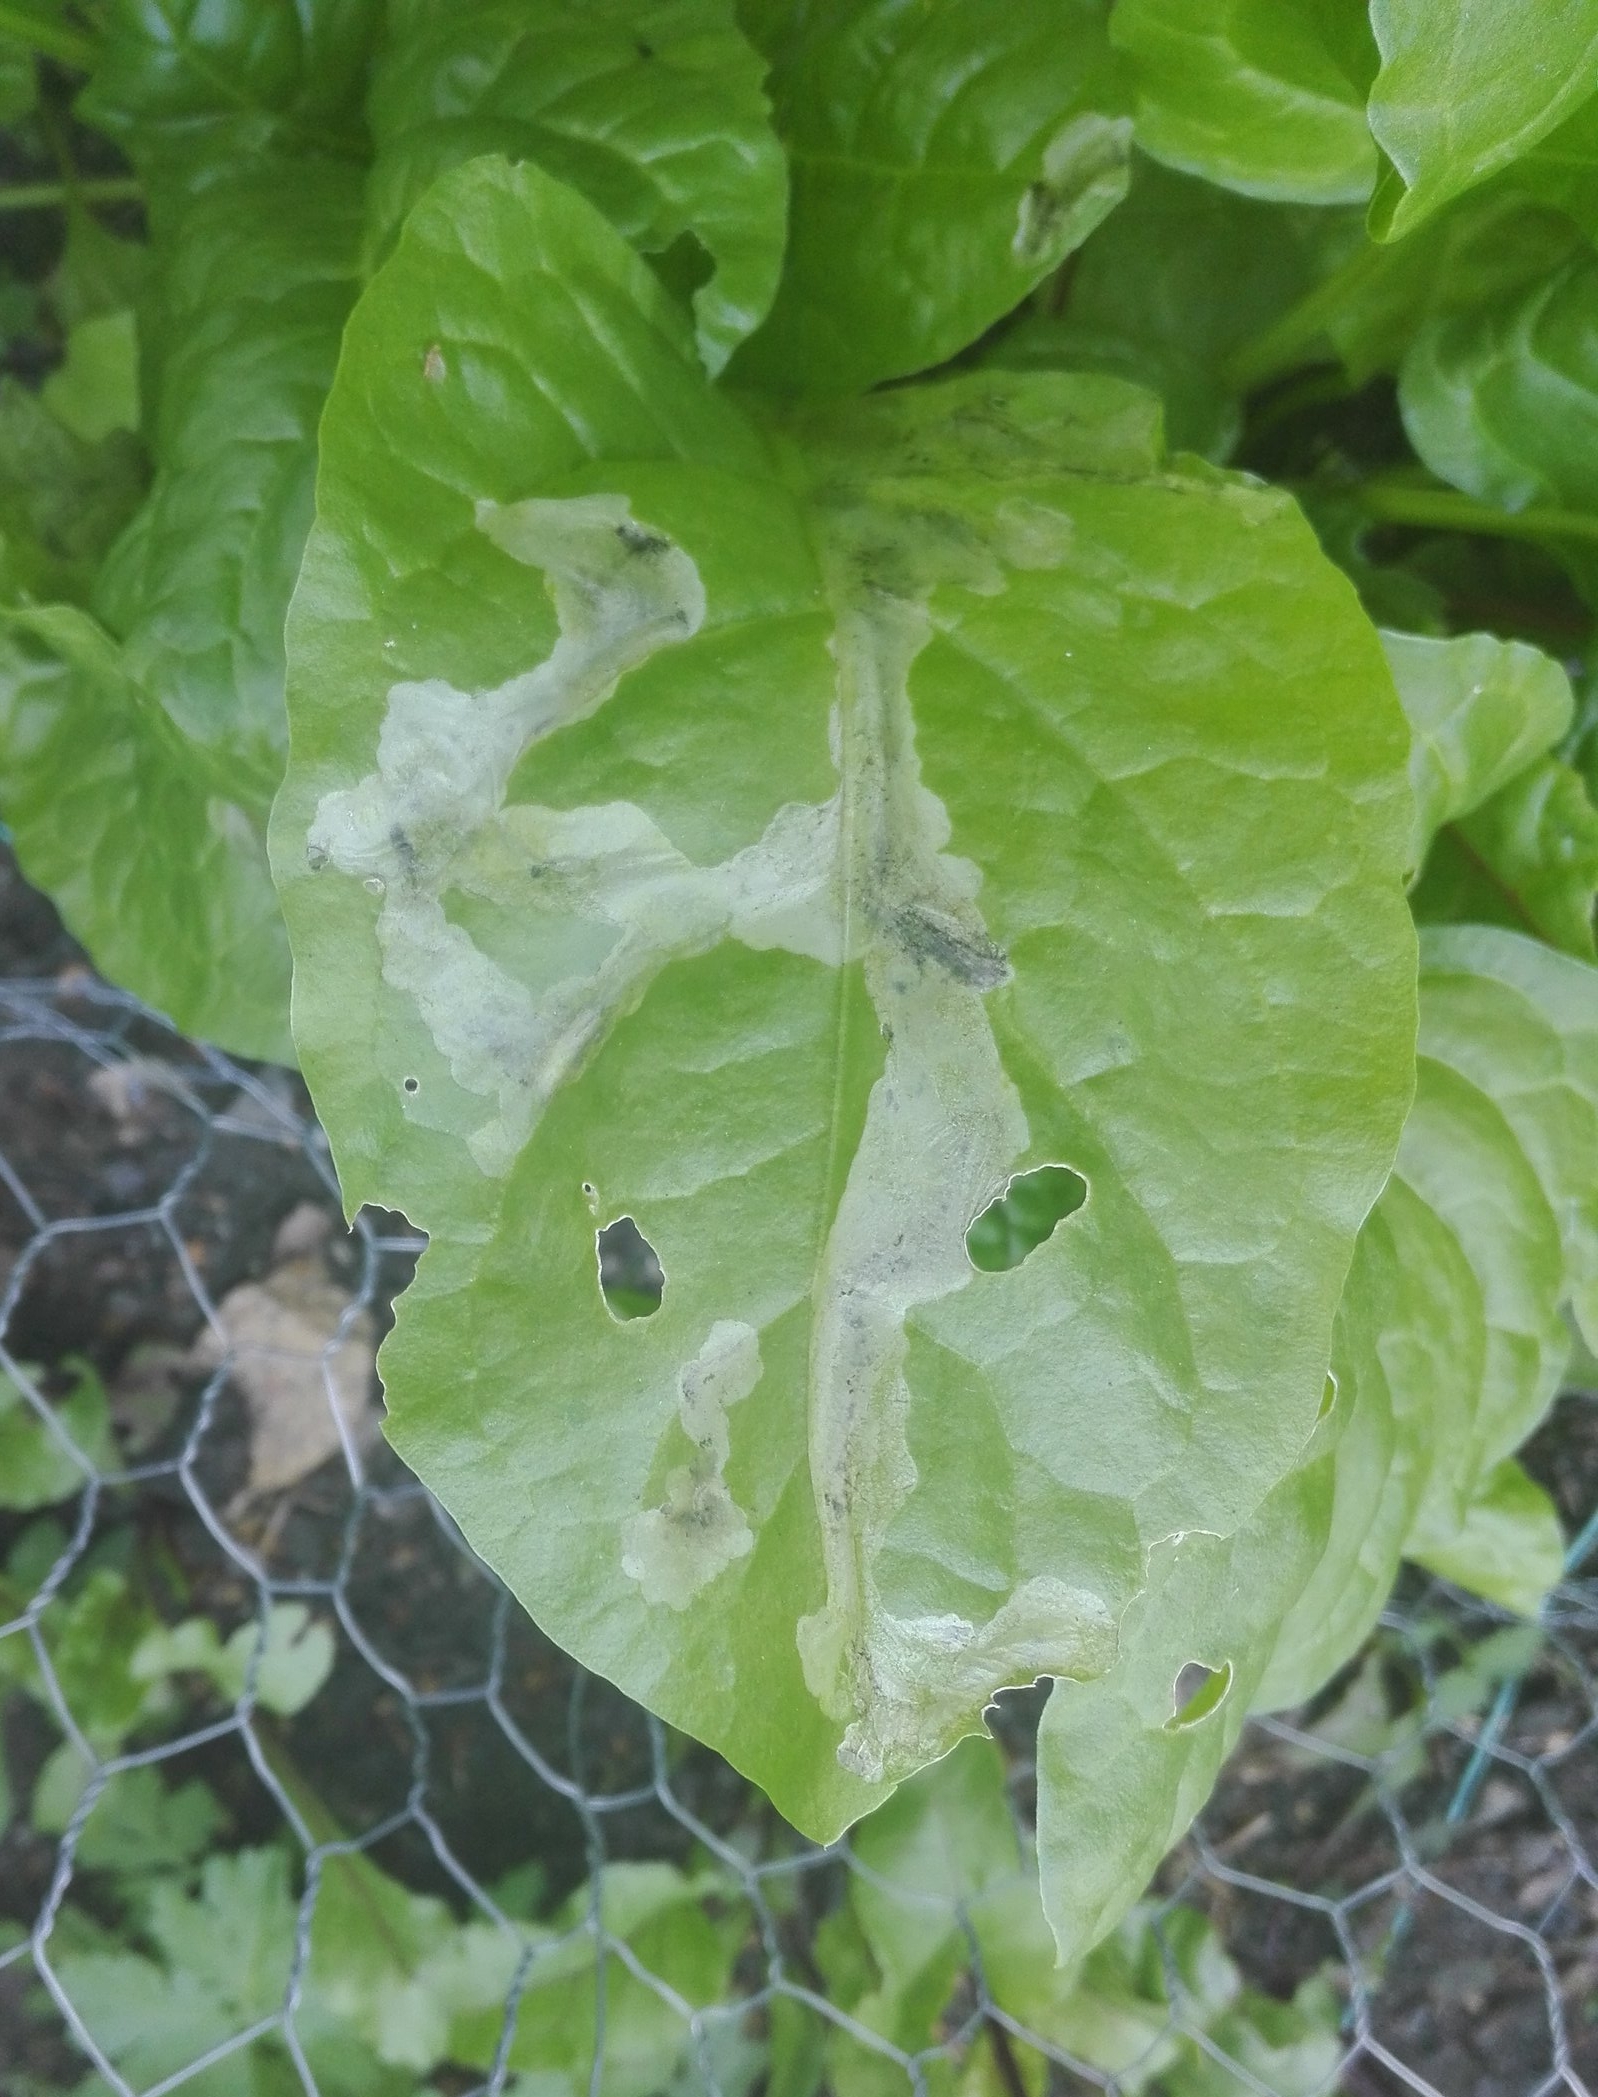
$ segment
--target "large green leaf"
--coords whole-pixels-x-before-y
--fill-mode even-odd
[[[1161,459],[1150,400],[1113,380],[985,373],[759,429],[703,380],[679,309],[587,203],[534,170],[480,161],[431,191],[353,315],[324,426],[319,511],[289,626],[294,762],[274,816],[274,864],[296,948],[296,1034],[350,1201],[404,1207],[432,1241],[383,1356],[391,1437],[540,1620],[572,1651],[751,1772],[802,1827],[828,1834],[967,1730],[998,1682],[1102,1670],[1154,1538],[1236,1526],[1290,1468],[1313,1421],[1352,1239],[1390,1164],[1411,1079],[1413,945],[1400,887],[1408,826],[1407,739],[1377,642],[1290,503],[1254,484]],[[1018,1268],[979,1274],[964,1233],[1011,1176],[1050,1163],[1075,1169],[1090,1195]],[[659,1255],[666,1289],[654,1316],[613,1320],[597,1286],[595,1230],[629,1214]]]
[[[1372,207],[1373,226],[1386,239],[1407,233],[1444,203],[1525,154],[1598,89],[1598,0],[1567,0],[1529,20],[1523,0],[1371,0],[1370,17],[1383,62],[1369,97],[1370,127],[1391,164]]]
[[[359,151],[361,140],[360,110],[372,48],[383,14],[383,0],[108,0],[94,75],[80,105],[88,119],[124,141],[141,167],[162,179],[204,180],[209,163],[266,152]]]
[[[1126,1617],[1116,1666],[1094,1683],[1056,1685],[1039,1740],[1039,1834],[1046,1905],[1064,1957],[1074,1957],[1110,1929],[1203,1801],[1251,1703],[1268,1708],[1301,1702],[1358,1649],[1382,1606],[1404,1553],[1530,1614],[1559,1570],[1558,1521],[1546,1496],[1507,1459],[1552,1402],[1569,1349],[1560,1306],[1570,1303],[1585,1333],[1598,1311],[1598,969],[1496,928],[1454,927],[1423,935],[1419,1083],[1393,1175],[1362,1233],[1340,1316],[1325,1410],[1299,1468],[1233,1537],[1186,1537],[1155,1552],[1150,1586]],[[1199,1702],[1194,1719],[1172,1709],[1181,1669],[1195,1660],[1214,1670],[1226,1693]]]
[[[1138,142],[1146,151],[1175,167],[1252,196],[1316,204],[1362,202],[1376,178],[1376,149],[1366,122],[1365,97],[1378,60],[1361,0],[1118,0],[1112,19],[1113,40],[1132,62]]]
[[[317,422],[332,376],[343,321],[353,298],[361,203],[360,176],[340,163],[308,161],[292,168],[269,164],[221,173],[163,229],[156,293],[160,324],[154,350],[152,445],[158,468],[149,499],[106,563],[95,594],[96,610],[124,643],[127,673],[159,701],[186,737],[214,758],[220,782],[262,815],[278,783],[287,741],[283,701],[283,622],[313,508]]]
[[[1103,0],[1019,0],[999,10],[977,10],[963,0],[745,0],[739,12],[773,67],[768,89],[793,173],[786,266],[771,319],[735,362],[739,377],[790,392],[838,395],[939,364],[977,338],[1077,247],[1126,192],[1131,128],[1126,90],[1107,40]]]
[[[439,172],[490,150],[532,160],[586,194],[635,246],[692,289],[701,352],[713,372],[766,315],[775,292],[784,248],[787,174],[761,88],[765,65],[736,26],[731,0],[543,0],[465,0],[442,10],[428,0],[406,0],[391,10],[389,40],[367,107],[378,155],[371,180],[370,239],[375,255],[386,253],[406,212]]]

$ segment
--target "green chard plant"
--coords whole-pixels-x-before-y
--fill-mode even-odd
[[[1514,1454],[1559,1391],[1575,1334],[1598,1349],[1598,823],[1590,646],[1598,588],[1598,1],[1268,0],[152,0],[0,8],[19,126],[38,77],[126,155],[149,242],[113,240],[74,173],[65,253],[41,289],[65,352],[42,392],[0,387],[0,807],[21,861],[110,975],[237,1053],[299,1060],[331,1137],[347,1201],[403,1209],[431,1241],[382,1356],[390,1438],[543,1626],[591,1667],[730,1758],[807,1834],[828,1840],[973,1733],[1003,1687],[1052,1678],[1038,1743],[1037,1859],[1052,1958],[1114,1946],[1150,1873],[1202,1803],[1248,1712],[1300,1702],[1359,1649],[1406,1557],[1532,1618],[1562,1565],[1559,1521]],[[891,2025],[897,1954],[850,1968]],[[642,1260],[610,1290],[621,1226]]]

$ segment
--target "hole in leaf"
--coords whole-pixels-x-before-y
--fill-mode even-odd
[[[656,1253],[630,1215],[623,1215],[595,1233],[601,1293],[612,1316],[622,1322],[652,1315],[660,1308],[666,1278]]]
[[[1318,1423],[1325,1421],[1336,1405],[1339,1393],[1339,1384],[1335,1373],[1329,1371],[1326,1378],[1322,1397],[1317,1416]]]
[[[419,1090],[419,1080],[414,1076],[406,1076],[402,1082],[404,1092],[408,1095],[415,1095]]]
[[[969,1226],[965,1243],[971,1263],[982,1271],[1007,1271],[1020,1265],[1040,1244],[1049,1238],[1059,1223],[1082,1206],[1089,1190],[1082,1175],[1063,1165],[1046,1165],[1012,1177],[1003,1192]]]
[[[1215,1670],[1198,1661],[1189,1661],[1178,1671],[1172,1690],[1173,1715],[1167,1722],[1167,1731],[1184,1730],[1205,1720],[1223,1703],[1232,1686],[1233,1668],[1228,1660]]]
[[[715,274],[716,260],[693,233],[685,231],[665,249],[644,257],[668,291],[685,304]]]

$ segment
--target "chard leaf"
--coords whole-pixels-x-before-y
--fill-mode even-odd
[[[1073,264],[1063,306],[1037,305],[998,338],[988,360],[1009,369],[1086,369],[1108,372],[1146,385],[1163,399],[1167,435],[1173,447],[1224,458],[1239,432],[1238,392],[1226,369],[1231,354],[1293,306],[1318,281],[1324,214],[1272,206],[1178,173],[1138,154],[1128,197],[1088,239]]]
[[[221,174],[158,229],[160,235],[151,442],[157,469],[149,499],[107,561],[96,590],[96,610],[124,641],[127,674],[159,701],[185,736],[212,756],[239,798],[262,816],[280,777],[285,741],[282,624],[313,507],[316,423],[332,376],[342,323],[353,297],[362,190],[357,172],[333,162],[306,162],[292,170],[268,164]]]
[[[1063,1964],[1082,1958],[1116,1927],[1206,1799],[1224,1760],[1235,1745],[1268,1660],[1283,1600],[1308,1581],[1330,1519],[1329,1424],[1323,1420],[1310,1444],[1310,1459],[1278,1486],[1243,1527],[1227,1537],[1198,1531],[1160,1543],[1151,1554],[1147,1582],[1122,1621],[1119,1653],[1113,1667],[1093,1683],[1055,1682],[1038,1733],[1038,1851],[1043,1904]],[[1222,1688],[1196,1720],[1181,1725],[1177,1698],[1184,1671],[1196,1663],[1212,1671]]]
[[[792,173],[788,254],[772,317],[734,363],[739,378],[784,392],[838,395],[939,364],[976,339],[1071,253],[1126,193],[1131,127],[1126,90],[1108,42],[1102,0],[1019,0],[997,12],[978,12],[960,0],[745,0],[740,14],[772,66],[769,91]]]
[[[1149,398],[1107,379],[984,373],[759,426],[705,382],[679,309],[591,205],[537,170],[480,161],[435,187],[356,309],[323,428],[318,513],[289,629],[294,761],[274,815],[274,864],[296,948],[296,1034],[350,1201],[403,1207],[432,1240],[383,1356],[391,1438],[551,1634],[665,1716],[718,1746],[811,1833],[829,1834],[966,1731],[1000,1682],[1102,1670],[1154,1539],[1239,1523],[1292,1466],[1319,1405],[1332,1318],[1356,1231],[1390,1164],[1411,1079],[1413,937],[1403,903],[1407,738],[1375,636],[1289,502],[1250,483],[1162,459]],[[1051,1164],[1077,1172],[1089,1198],[1011,1272],[979,1273],[965,1231],[1014,1177]],[[627,1215],[658,1254],[666,1285],[655,1315],[617,1322],[598,1289],[595,1231]]]
[[[1509,1610],[1534,1619],[1564,1571],[1565,1541],[1558,1513],[1550,1497],[1513,1458],[1505,1459],[1487,1476],[1467,1504],[1458,1528],[1415,1554],[1433,1572]]]
[[[1579,231],[1563,213],[1533,204],[1512,189],[1494,185],[1445,208],[1402,241],[1388,246],[1369,240],[1349,250],[1329,249],[1335,272],[1305,298],[1304,307],[1340,359],[1352,383],[1360,386],[1376,373],[1396,370],[1422,330],[1456,315],[1470,314],[1538,285],[1585,248]],[[1314,345],[1299,336],[1298,351]]]
[[[1118,0],[1112,19],[1112,39],[1130,61],[1136,91],[1137,140],[1144,150],[1172,166],[1251,196],[1321,205],[1364,202],[1377,178],[1376,149],[1366,122],[1365,96],[1378,62],[1364,8],[1355,0]]]
[[[90,617],[67,605],[12,615],[0,635],[0,804],[24,872],[53,898],[67,925],[107,974],[192,1031],[256,1056],[293,1061],[285,1019],[289,984],[287,941],[267,867],[264,839],[244,809],[220,788],[195,748],[152,697],[128,679],[116,644]]]
[[[765,316],[776,290],[784,246],[787,175],[762,90],[763,62],[736,26],[731,0],[543,0],[461,0],[444,11],[425,0],[409,0],[391,11],[389,41],[367,107],[377,153],[370,189],[370,251],[385,255],[407,211],[438,173],[490,150],[533,160],[589,197],[630,241],[691,288],[701,353],[712,373]]]
[[[1444,826],[1478,807],[1556,743],[1570,727],[1575,704],[1567,673],[1552,658],[1527,644],[1478,633],[1447,639],[1386,632],[1382,641],[1411,729],[1410,779],[1415,800],[1414,865],[1419,868],[1433,839]]]
[[[37,396],[8,377],[0,380],[0,598],[86,598],[107,548],[122,530],[144,495],[146,477],[141,450],[125,431],[111,432],[103,441],[90,442],[68,429]]]
[[[383,16],[383,0],[109,0],[101,27],[99,60],[79,107],[86,119],[120,139],[143,171],[159,180],[204,181],[213,166],[263,153],[359,152],[362,141],[360,110],[371,52]]]
[[[154,486],[102,564],[92,592],[98,624],[62,605],[26,615],[0,685],[0,801],[26,874],[49,892],[100,968],[195,1034],[242,1054],[290,1061],[287,946],[265,857],[265,821],[285,757],[283,622],[313,508],[317,424],[353,289],[362,192],[358,171],[327,161],[235,169],[160,216],[152,360]]]
[[[1424,1053],[1448,1064],[1496,1102],[1534,1168],[1558,1219],[1568,1300],[1587,1345],[1598,1348],[1598,971],[1525,938],[1489,928],[1458,927],[1429,929],[1422,937],[1425,977],[1421,1040]]]
[[[1598,1310],[1598,970],[1510,932],[1460,926],[1423,934],[1418,1089],[1393,1174],[1361,1235],[1338,1322],[1327,1408],[1296,1472],[1232,1538],[1190,1537],[1155,1552],[1150,1587],[1125,1618],[1117,1665],[1097,1682],[1055,1686],[1039,1740],[1039,1837],[1045,1903],[1064,1958],[1074,1957],[1106,1932],[1202,1803],[1250,1705],[1273,1709],[1303,1701],[1358,1649],[1385,1601],[1402,1554],[1531,1614],[1560,1570],[1556,1520],[1546,1498],[1508,1459],[1555,1397],[1570,1344],[1559,1309],[1569,1301],[1585,1334]],[[1194,1725],[1172,1724],[1172,1683],[1189,1660],[1228,1673],[1228,1694]]]
[[[1520,0],[1371,0],[1370,20],[1383,61],[1370,94],[1368,121],[1390,165],[1372,205],[1372,227],[1380,238],[1394,239],[1412,230],[1450,199],[1507,166],[1554,130],[1598,89],[1598,0],[1569,0],[1529,22]]]
[[[1516,511],[1536,502],[1562,503],[1591,513],[1598,488],[1598,259],[1587,252],[1514,294],[1432,322],[1420,332],[1404,360],[1400,375],[1400,401],[1406,430],[1419,456],[1434,473],[1481,499]]]
[[[1564,951],[1590,960],[1594,957],[1593,913],[1598,884],[1598,816],[1581,775],[1561,760],[1545,756],[1437,837],[1410,897],[1420,922],[1479,922],[1532,932]]]

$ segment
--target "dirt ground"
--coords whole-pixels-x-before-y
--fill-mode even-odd
[[[272,1723],[275,1749],[347,1834],[363,1834],[418,1803],[463,1868],[484,1882],[535,1864],[552,1899],[587,1876],[597,1824],[558,1784],[604,1797],[603,1842],[610,1856],[686,1856],[690,1837],[654,1793],[651,1729],[641,1712],[550,1645],[469,1556],[379,1441],[366,1450],[373,1489],[358,1498],[338,1457],[278,1492],[251,1496],[248,1409],[229,1386],[204,1406],[207,1375],[191,1354],[209,1301],[267,1274],[284,1219],[310,1205],[327,1216],[326,1271],[352,1291],[363,1280],[378,1331],[411,1266],[404,1218],[370,1220],[364,1238],[345,1236],[325,1155],[273,1132],[230,1077],[160,1028],[138,1024],[127,1045],[183,1082],[117,1090],[71,1042],[0,1039],[0,1295],[12,1357],[50,1370],[74,1354],[93,1362],[143,1463],[189,1451],[190,1468],[105,1497],[99,1525],[133,1529],[141,1559],[177,1610],[209,1612],[225,1630],[253,1614],[257,1590],[225,1539],[260,1557],[274,1580],[298,1580],[343,1647],[328,1684],[296,1720]],[[1430,2088],[1448,2097],[1531,2097],[1564,2065],[1598,2089],[1598,1898],[1590,1856],[1598,1839],[1598,1596],[1571,1590],[1549,1643],[1519,1684],[1481,1782],[1460,1793],[1494,1684],[1444,1725],[1418,1723],[1494,1623],[1460,1598],[1408,1576],[1394,1628],[1289,1728],[1252,1728],[1195,1836],[1165,1866],[1160,1884],[1208,1907],[1249,1980],[1282,1999],[1323,1966],[1345,1977],[1355,1953],[1373,1986],[1350,1994],[1348,2036],[1375,2042],[1339,2086],[1352,2097]],[[53,980],[61,1014],[105,1026],[80,954],[0,850],[0,976]],[[1527,1455],[1575,1531],[1598,1505],[1598,1402],[1563,1399]],[[675,1793],[710,1825],[756,1844],[783,1839],[764,1803],[712,1754],[675,1740],[664,1748]],[[280,1824],[280,1811],[232,1737],[186,1757],[230,1812],[230,1840],[265,1840]],[[27,1927],[49,1885],[54,1847],[19,1824],[0,1838],[0,1914]],[[377,1860],[418,1888],[460,1896],[416,1817],[378,1848]],[[18,1703],[3,1720],[12,1775],[25,1786],[51,1739]],[[1038,1699],[1008,1699],[1001,1729],[1023,1773]],[[1409,1729],[1414,1746],[1384,1786],[1360,1758]],[[16,1984],[0,1987],[0,2089],[15,2019]],[[1557,2063],[1550,2035],[1549,1995],[1563,2003],[1571,2055]],[[296,1112],[307,1106],[295,1080],[269,1073],[269,1096]],[[73,2081],[80,2067],[49,2048],[26,2065]],[[1405,1858],[1430,1875],[1431,1891],[1396,1882]],[[0,1561],[15,1528],[0,1517]]]

